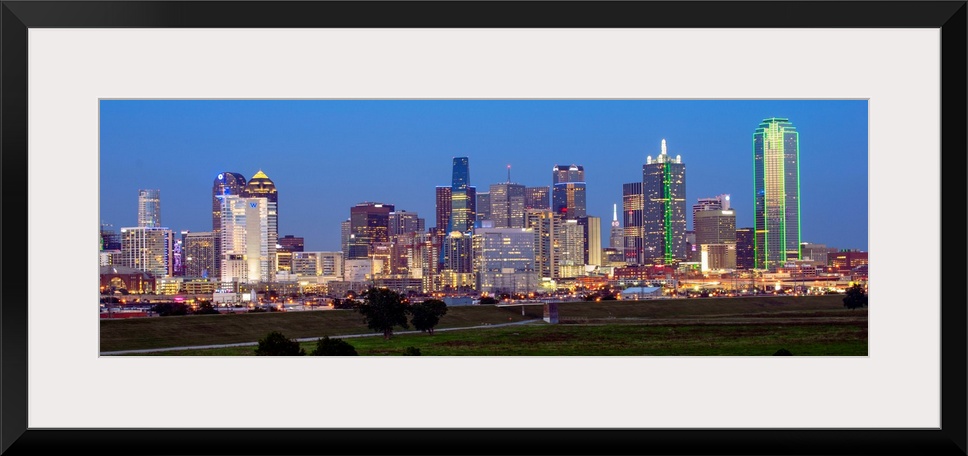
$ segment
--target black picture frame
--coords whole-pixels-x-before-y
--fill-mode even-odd
[[[966,455],[966,310],[964,294],[966,240],[964,198],[966,194],[966,0],[954,1],[844,1],[470,2],[162,1],[3,1],[0,10],[2,41],[0,124],[2,131],[2,238],[2,275],[0,385],[0,452],[5,455],[42,454],[154,455],[167,454],[299,455],[304,454],[739,454]],[[41,429],[27,428],[27,273],[22,260],[27,257],[27,177],[27,30],[36,27],[189,27],[344,27],[662,27],[941,28],[941,164],[941,227],[945,253],[938,285],[947,284],[943,289],[941,333],[941,429],[561,429],[342,429],[337,430],[271,429]],[[768,3],[774,15],[756,14]],[[835,379],[850,387],[850,379]]]

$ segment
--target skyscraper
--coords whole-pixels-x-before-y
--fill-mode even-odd
[[[213,232],[190,232],[183,235],[184,276],[189,277],[212,277],[215,261],[215,246],[217,242]]]
[[[222,257],[221,280],[226,286],[248,283],[271,282],[274,276],[274,262],[276,243],[269,241],[268,206],[267,197],[247,198],[235,195],[224,195],[220,197],[223,202],[221,219],[222,227],[220,240]]]
[[[435,210],[435,228],[440,232],[446,232],[449,226],[450,219],[452,208],[452,204],[451,200],[452,196],[452,191],[451,186],[437,186],[435,190]]]
[[[622,223],[618,220],[617,213],[617,204],[613,204],[613,217],[610,230],[610,243],[609,247],[617,250],[622,251],[624,247]]]
[[[525,192],[525,210],[548,210],[550,207],[550,187],[546,186],[541,186],[537,187],[526,187]]]
[[[388,235],[392,237],[397,235],[417,232],[417,233],[425,231],[425,220],[419,217],[417,213],[401,210],[389,213],[389,230]]]
[[[121,235],[121,265],[147,272],[157,278],[169,276],[173,273],[174,262],[172,256],[173,245],[174,241],[172,231],[165,227],[125,227],[120,229]]]
[[[453,160],[452,172],[451,195],[451,205],[450,222],[448,226],[448,232],[454,231],[467,232],[473,228],[475,218],[476,194],[471,194],[469,165],[469,161],[467,157],[455,157]]]
[[[576,219],[586,216],[586,186],[583,165],[554,165],[553,171],[552,209],[557,213],[563,214],[566,219]]]
[[[524,217],[525,211],[525,185],[508,182],[506,183],[490,184],[491,216],[495,228],[523,228],[525,225]]]
[[[799,139],[797,130],[787,118],[765,118],[753,133],[754,204],[755,234],[754,238],[755,258],[755,268],[773,270],[789,259],[800,259],[801,233],[800,228],[799,163]]]
[[[583,227],[584,257],[584,264],[589,265],[602,266],[602,246],[601,217],[587,216],[582,218],[578,219],[578,223]]]
[[[642,182],[635,182],[623,184],[623,247],[625,262],[632,265],[643,264],[643,210],[644,206],[642,188]]]
[[[154,189],[140,189],[138,197],[138,227],[161,227],[160,212],[160,190]]]
[[[241,195],[246,198],[266,198],[267,202],[268,244],[273,247],[270,253],[269,264],[274,266],[270,269],[275,269],[276,262],[274,246],[277,244],[278,236],[278,193],[276,187],[271,179],[260,169],[246,184]],[[270,273],[269,281],[274,281],[275,270],[271,270]]]
[[[478,275],[478,291],[495,294],[502,293],[525,293],[537,290],[539,282],[535,268],[534,241],[535,237],[531,229],[491,228],[476,230],[473,236],[474,262]]]
[[[736,232],[737,251],[736,256],[737,269],[745,270],[749,270],[753,269],[755,264],[754,229],[751,227],[738,228]]]
[[[476,221],[478,222],[486,220],[491,220],[491,201],[489,192],[481,192],[476,194],[476,208],[477,214]]]
[[[695,241],[696,245],[731,243],[736,244],[736,220],[735,211],[731,210],[706,210],[697,212],[694,220],[695,234]]]
[[[695,229],[695,220],[697,212],[708,210],[730,210],[730,195],[726,194],[722,194],[711,198],[700,198],[697,200],[697,204],[693,205],[692,215],[693,217],[693,229]]]
[[[246,180],[241,174],[233,172],[222,172],[217,175],[213,183],[212,196],[212,230],[215,241],[215,266],[213,271],[209,271],[212,277],[221,278],[221,261],[222,257],[221,250],[221,226],[222,202],[219,197],[223,195],[234,195],[241,196],[243,190],[246,184]]]
[[[348,241],[348,254],[344,257],[351,260],[369,258],[374,251],[375,244],[389,242],[389,215],[396,208],[392,205],[370,202],[364,202],[350,208],[350,237]]]
[[[672,159],[667,153],[666,141],[662,139],[660,155],[654,161],[650,155],[643,167],[643,178],[642,185],[644,209],[643,214],[643,254],[645,263],[669,264],[686,259],[685,239],[686,223],[685,195],[686,191],[685,176],[685,167],[679,155]]]
[[[560,278],[560,247],[562,243],[564,218],[562,214],[549,210],[530,210],[526,212],[526,227],[534,236],[532,247],[534,267],[539,276],[545,278]]]

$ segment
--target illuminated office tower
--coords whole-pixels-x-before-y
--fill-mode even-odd
[[[293,254],[297,252],[304,252],[304,237],[297,237],[293,235],[286,235],[278,239],[276,251],[276,260],[275,269],[278,271],[292,271],[292,264]]]
[[[755,263],[754,230],[751,226],[737,229],[736,234],[736,263],[737,269],[746,270],[753,270]]]
[[[376,243],[389,243],[389,215],[396,208],[392,205],[370,202],[363,202],[351,208],[350,221],[350,237],[348,241],[348,253],[344,258],[351,260],[369,258],[375,251]]]
[[[410,233],[419,233],[425,231],[425,220],[419,217],[417,213],[402,210],[391,212],[389,216],[388,236],[393,236]]]
[[[694,221],[695,240],[694,245],[700,253],[700,260],[703,272],[712,269],[735,269],[737,253],[736,248],[736,219],[734,210],[701,210],[696,213]]]
[[[525,225],[524,217],[525,211],[525,186],[520,184],[512,183],[510,181],[505,183],[490,184],[491,216],[495,228],[523,228]]]
[[[243,190],[246,184],[246,180],[241,174],[233,172],[222,172],[217,175],[213,183],[212,196],[212,230],[215,241],[215,264],[214,269],[210,271],[210,275],[217,278],[221,278],[221,244],[219,240],[221,239],[221,226],[222,202],[219,197],[223,195],[234,195],[241,196]]]
[[[341,251],[346,259],[349,254],[349,240],[351,236],[351,220],[347,219],[340,223],[341,233]]]
[[[184,275],[187,277],[212,277],[215,265],[215,251],[216,239],[213,232],[188,232],[183,235],[183,253]]]
[[[138,197],[138,227],[161,227],[160,210],[160,190],[154,189],[140,189]]]
[[[236,284],[270,282],[274,276],[273,263],[269,260],[275,256],[276,242],[269,242],[268,203],[267,198],[246,198],[234,195],[224,195],[219,198],[223,201],[221,221],[222,229],[219,242],[221,246],[222,262],[220,280],[226,287]]]
[[[642,188],[642,182],[623,183],[623,248],[625,263],[632,265],[643,264],[643,210],[644,206]]]
[[[709,210],[728,210],[731,208],[730,203],[730,195],[726,194],[722,194],[709,198],[700,198],[697,200],[697,204],[693,205],[692,215],[693,217],[693,228],[695,231],[695,220],[697,212]]]
[[[797,130],[787,118],[766,118],[755,130],[753,136],[754,211],[755,229],[754,243],[755,253],[755,268],[773,270],[790,259],[800,259],[800,242],[799,150]]]
[[[550,207],[550,187],[546,186],[541,186],[537,187],[525,187],[525,210],[548,210]]]
[[[583,241],[584,245],[583,260],[585,265],[589,265],[602,266],[602,246],[601,217],[587,216],[577,220],[578,224],[582,226],[583,230]]]
[[[470,185],[469,161],[467,157],[455,157],[453,161],[451,190],[450,195],[451,204],[450,219],[447,228],[447,232],[458,231],[464,233],[469,232],[475,225],[476,189]]]
[[[533,247],[534,267],[539,277],[555,279],[559,277],[560,255],[561,251],[559,247],[562,243],[564,218],[562,214],[547,210],[528,210],[526,214],[526,226],[534,235]]]
[[[564,220],[561,226],[561,236],[554,247],[557,251],[559,277],[564,278],[572,278],[582,275],[585,263],[584,259],[585,255],[584,226],[580,224],[578,220],[571,219],[569,220]]]
[[[685,237],[686,225],[685,196],[686,192],[685,175],[685,165],[678,155],[674,158],[667,154],[666,140],[661,141],[661,152],[654,160],[650,155],[643,167],[642,189],[643,193],[643,263],[648,264],[670,264],[686,259]]]
[[[448,229],[452,208],[452,201],[451,203],[452,191],[451,186],[437,186],[435,193],[435,217],[435,226],[436,230],[442,233]]]
[[[278,239],[278,193],[276,187],[271,179],[260,169],[246,184],[241,195],[246,198],[265,198],[267,206],[268,242],[271,247],[270,250],[269,264],[272,265],[269,277],[267,281],[274,281],[275,275],[275,269],[277,262],[275,256],[275,249]]]
[[[476,221],[481,222],[485,220],[491,220],[491,207],[490,192],[481,192],[476,194],[476,206],[477,214]]]
[[[531,229],[520,228],[485,228],[476,230],[473,236],[474,256],[478,279],[477,289],[482,292],[491,294],[508,293],[529,293],[537,290],[539,280],[535,270],[534,241],[535,237]]]
[[[554,165],[553,172],[552,211],[563,214],[566,219],[576,219],[586,216],[586,186],[583,166],[574,165]]]
[[[171,230],[165,227],[125,227],[120,229],[121,237],[121,265],[147,272],[156,278],[160,278],[172,275],[174,263],[173,258],[173,235]]]
[[[624,240],[623,242],[624,231],[622,228],[621,223],[618,219],[617,214],[617,204],[613,204],[613,218],[611,223],[609,247],[621,252],[624,248]]]

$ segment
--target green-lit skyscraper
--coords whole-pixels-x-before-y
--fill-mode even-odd
[[[800,224],[799,169],[799,142],[798,132],[788,118],[765,118],[754,131],[753,140],[754,193],[755,203],[754,210],[755,224],[754,247],[755,268],[773,270],[789,259],[799,259],[801,239]]]
[[[643,229],[642,262],[646,264],[672,264],[686,259],[685,234],[686,230],[685,177],[685,166],[680,156],[672,157],[667,154],[666,141],[662,139],[660,155],[655,159],[649,156],[643,168],[642,195],[643,202],[642,225]]]

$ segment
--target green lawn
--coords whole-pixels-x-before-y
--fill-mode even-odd
[[[536,323],[474,330],[438,331],[434,334],[396,334],[389,342],[378,336],[346,338],[361,355],[401,355],[406,347],[415,346],[426,356],[543,356],[574,355],[578,356],[727,355],[733,356],[770,355],[784,347],[795,355],[818,356],[867,355],[867,310],[844,310],[841,296],[806,297],[717,298],[661,300],[634,302],[565,303],[559,305],[560,324],[552,325],[540,321],[542,306],[528,306],[524,317],[519,307],[507,308],[484,306],[451,307],[438,328],[454,328],[537,319]],[[371,333],[354,311],[325,311],[152,318],[102,322],[102,351],[248,342],[254,342],[276,329],[291,338],[302,338]],[[165,356],[178,355],[236,356],[253,355],[254,346],[212,349],[159,352],[152,354]],[[307,342],[302,345],[308,353],[315,343]]]

